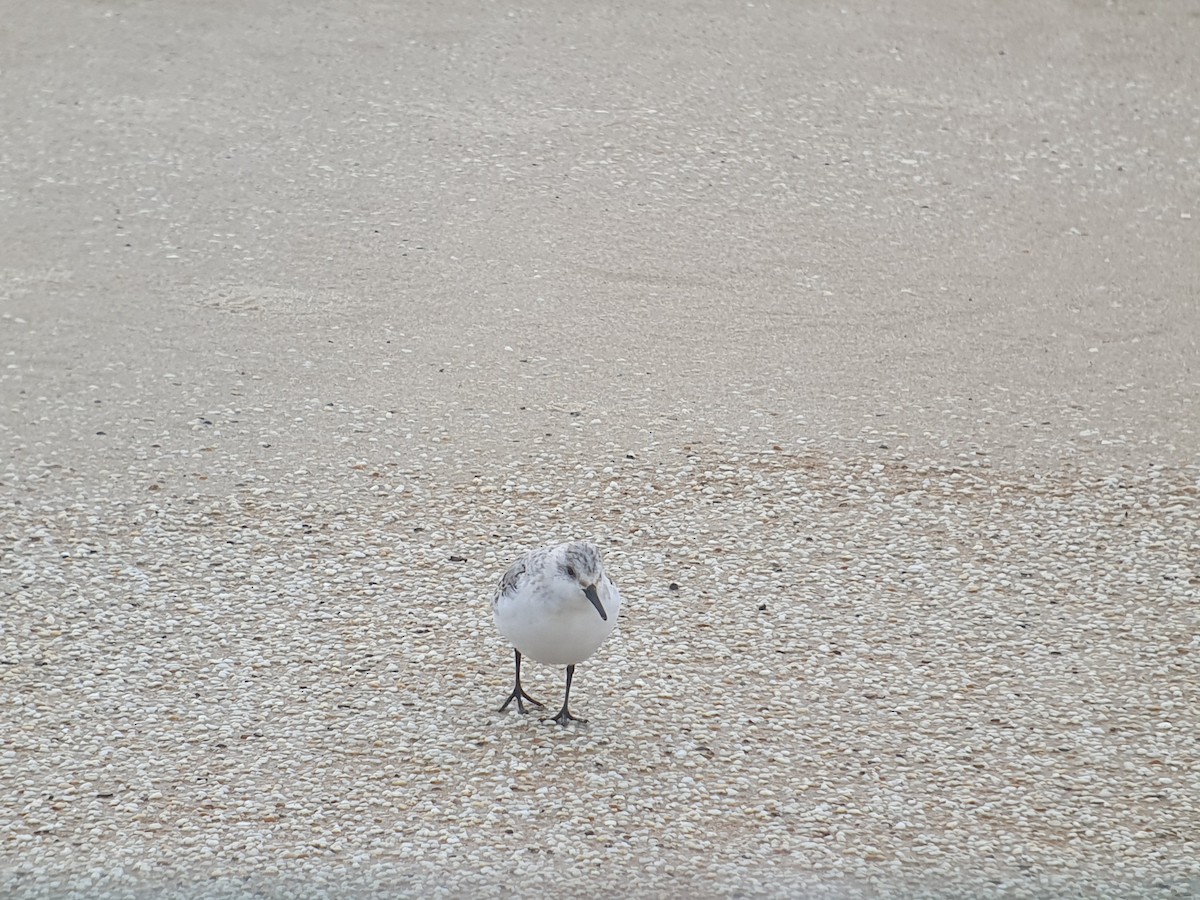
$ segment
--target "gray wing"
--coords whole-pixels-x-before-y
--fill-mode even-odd
[[[492,600],[493,607],[502,596],[516,591],[527,570],[528,556],[522,556],[509,567],[500,580]]]

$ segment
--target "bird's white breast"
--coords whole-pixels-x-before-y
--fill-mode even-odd
[[[532,579],[523,583],[515,590],[503,594],[498,598],[493,611],[497,628],[521,654],[542,663],[554,665],[572,665],[583,661],[594,653],[615,627],[621,602],[620,594],[615,585],[605,577],[602,581],[598,592],[608,620],[602,619],[594,607],[582,597],[560,590],[557,584]]]

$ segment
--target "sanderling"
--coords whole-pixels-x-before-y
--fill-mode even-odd
[[[526,712],[523,700],[538,706],[543,705],[524,692],[520,680],[522,654],[546,664],[566,666],[566,688],[563,705],[553,720],[563,727],[569,721],[587,722],[571,715],[568,708],[569,694],[576,664],[591,656],[615,627],[621,601],[617,587],[605,574],[599,549],[591,542],[571,542],[529,551],[512,564],[502,577],[492,600],[493,615],[498,629],[514,646],[516,675],[514,688],[499,711],[504,711],[514,699],[521,714]]]

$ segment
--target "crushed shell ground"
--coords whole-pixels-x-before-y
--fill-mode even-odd
[[[221,494],[157,488],[105,497],[68,471],[49,466],[1,493],[0,733],[0,893],[7,897],[94,896],[835,896],[1194,896],[1200,888],[1199,628],[1200,471],[1149,467],[1031,473],[987,465],[929,466],[887,458],[678,451],[651,463],[617,453],[593,470],[570,470],[548,455],[504,474],[454,486],[395,466],[347,465],[341,477],[315,484],[304,474],[247,477]],[[511,656],[491,625],[487,598],[503,565],[521,549],[567,535],[597,539],[627,600],[616,634],[577,674],[573,704],[590,725],[565,729],[496,709],[509,687]],[[527,689],[550,702],[561,695],[561,671],[528,665]]]

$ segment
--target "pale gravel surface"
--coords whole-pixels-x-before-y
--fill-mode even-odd
[[[1200,18],[1189,3],[666,4],[600,4],[572,14],[500,4],[248,3],[16,4],[0,6],[0,790],[0,897],[324,897],[329,896],[1188,897],[1200,894],[1200,429],[1198,423]],[[596,539],[626,600],[615,636],[578,671],[572,704],[591,724],[567,730],[495,710],[511,683],[511,655],[491,626],[487,598],[504,565],[522,549],[564,537]],[[556,696],[562,672],[529,665],[530,692]]]
[[[642,893],[740,889],[754,896],[853,895],[868,889],[1037,895],[1084,889],[1185,897],[1196,890],[1199,691],[1196,678],[1200,471],[1128,470],[1017,476],[978,465],[946,468],[872,458],[655,452],[645,461],[614,453],[564,482],[553,454],[468,485],[449,486],[419,471],[346,465],[341,477],[316,485],[305,473],[258,474],[219,499],[197,492],[98,501],[87,483],[55,470],[24,486],[7,510],[4,707],[11,712],[2,750],[14,815],[3,827],[6,895],[170,883],[189,896],[301,884],[306,892],[495,895],[536,890],[554,896],[615,892],[633,870]],[[579,671],[577,707],[592,724],[567,730],[493,710],[509,686],[509,656],[488,622],[485,598],[510,549],[575,532],[584,521],[631,602],[613,639]],[[562,673],[531,666],[531,692],[552,695]]]

